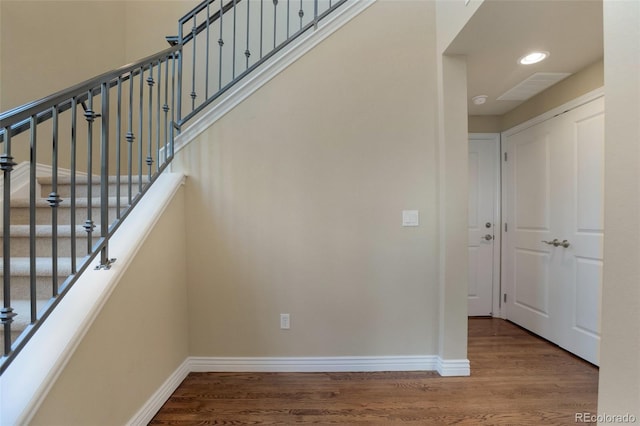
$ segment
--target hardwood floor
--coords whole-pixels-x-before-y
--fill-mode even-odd
[[[597,368],[506,321],[494,319],[469,319],[469,354],[472,376],[442,378],[435,372],[327,373],[191,373],[151,421],[150,425],[335,424],[341,425],[394,424],[441,425],[576,425],[575,413],[596,413],[598,374]]]

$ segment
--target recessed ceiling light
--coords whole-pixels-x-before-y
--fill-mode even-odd
[[[528,54],[520,58],[518,62],[523,65],[527,65],[534,64],[540,62],[545,59],[549,56],[549,52],[541,51],[536,51]]]
[[[476,105],[481,105],[485,103],[488,97],[487,95],[479,95],[472,98],[472,102]]]

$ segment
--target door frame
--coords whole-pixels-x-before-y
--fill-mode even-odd
[[[565,103],[502,132],[501,133],[500,169],[501,183],[501,194],[506,192],[507,179],[501,179],[505,171],[506,145],[501,142],[508,137],[535,125],[543,122],[604,96],[604,87],[600,87],[584,94]],[[509,319],[506,310],[502,302],[508,297],[513,297],[513,295],[507,293],[508,289],[504,286],[500,285],[501,289],[498,297],[500,306],[500,317],[504,319]],[[506,263],[501,261],[507,256],[505,243],[501,248],[500,260],[501,264],[501,276],[506,276]],[[502,225],[501,228],[501,234],[506,232],[509,218],[501,216]],[[507,211],[506,198],[501,198],[501,211]],[[507,237],[501,235],[501,240]]]
[[[502,150],[500,133],[469,133],[468,137],[469,141],[473,140],[492,141],[494,145],[495,158],[497,159],[494,186],[496,196],[494,202],[494,243],[493,247],[492,286],[492,317],[505,318],[505,313],[502,309],[501,297],[502,291],[501,287],[502,255],[502,170],[501,154]]]

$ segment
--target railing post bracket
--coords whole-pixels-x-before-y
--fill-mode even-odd
[[[96,270],[108,270],[110,269],[112,264],[116,262],[117,259],[115,258],[110,258],[105,262],[98,265],[93,269]]]

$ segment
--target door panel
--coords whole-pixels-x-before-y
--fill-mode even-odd
[[[505,145],[509,160],[505,166],[505,219],[510,228],[505,235],[505,287],[507,291],[507,318],[550,340],[597,365],[600,337],[600,304],[602,288],[603,255],[604,147],[604,99],[600,98],[505,138]],[[549,245],[556,238],[558,243]]]
[[[508,294],[507,303],[507,314],[509,319],[555,342],[554,328],[550,316],[551,290],[554,278],[550,271],[553,253],[548,245],[541,242],[552,240],[550,228],[551,186],[551,164],[552,146],[550,142],[551,130],[546,122],[509,137],[506,141],[508,160],[505,167],[505,178],[508,183],[505,195],[507,202],[506,215],[510,228],[507,233],[505,256],[506,267],[505,286]]]
[[[561,346],[595,364],[599,363],[600,325],[600,314],[603,270],[604,210],[604,100],[601,98],[567,113],[564,119],[566,135],[572,150],[572,164],[565,166],[573,171],[572,182],[575,196],[568,198],[571,217],[565,227],[566,231],[562,238],[567,240],[572,244],[563,250],[571,259],[566,270],[571,280],[571,285],[563,286],[563,297],[573,302],[567,310],[570,314]]]
[[[514,195],[516,200],[515,213],[516,225],[519,230],[548,230],[549,226],[549,137],[544,128],[542,132],[534,131],[530,134],[525,134],[522,139],[516,142],[513,148],[514,174],[516,189]]]
[[[604,228],[604,169],[603,165],[604,153],[604,113],[590,117],[575,124],[575,134],[574,149],[576,150],[577,170],[576,184],[577,188],[577,204],[576,208],[578,232],[593,232],[602,233]]]
[[[516,249],[515,253],[514,276],[515,280],[514,285],[514,304],[519,307],[529,311],[533,314],[543,316],[548,319],[549,311],[549,270],[550,258],[549,253],[520,249]]]

